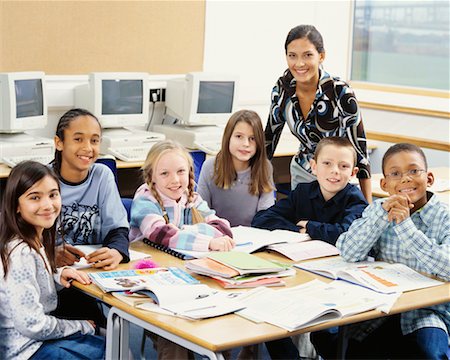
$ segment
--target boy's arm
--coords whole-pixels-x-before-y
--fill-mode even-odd
[[[335,244],[340,251],[340,255],[344,260],[353,262],[365,260],[373,246],[378,240],[389,225],[386,211],[381,207],[381,202],[377,201],[367,207],[362,213],[362,217],[353,221],[347,232],[342,233]]]
[[[295,194],[293,190],[286,199],[282,199],[274,205],[266,210],[264,210],[257,212],[252,221],[251,226],[259,228],[269,229],[270,230],[281,229],[299,232],[300,226],[296,225],[296,219],[294,218],[296,211],[295,203],[293,194]]]
[[[410,254],[415,257],[422,267],[427,273],[435,275],[446,281],[450,281],[450,217],[448,210],[440,213],[437,219],[433,219],[433,226],[436,228],[431,231],[431,238],[418,229],[411,219],[409,218],[394,226],[394,230],[400,241],[404,243]]]
[[[341,234],[349,229],[350,225],[358,218],[360,217],[367,205],[367,201],[360,196],[355,196],[350,199],[345,209],[342,219],[337,223],[325,223],[309,220],[306,226],[306,232],[314,239],[319,239],[334,245]]]

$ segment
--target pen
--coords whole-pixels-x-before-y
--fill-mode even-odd
[[[77,260],[79,260],[82,258],[77,254],[73,254],[75,253],[70,252],[70,250],[66,249],[66,245],[75,246],[63,239],[63,245],[66,250],[76,257]]]
[[[243,243],[239,243],[235,245],[237,246],[240,246],[251,245],[254,243],[252,242],[247,242]]]
[[[189,309],[185,311],[184,312],[184,313],[203,310],[214,308],[217,306],[213,305],[212,306],[198,307],[200,308]]]
[[[209,296],[209,294],[202,294],[198,295],[195,299],[201,299],[205,298]]]

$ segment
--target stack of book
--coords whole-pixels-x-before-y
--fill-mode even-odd
[[[295,269],[289,269],[286,265],[266,260],[251,254],[235,251],[228,252],[211,252],[207,257],[188,261],[185,266],[189,270],[198,274],[208,276],[212,278],[225,288],[250,288],[260,286],[281,286],[285,285],[282,277],[295,275]]]

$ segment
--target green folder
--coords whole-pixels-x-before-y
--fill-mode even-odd
[[[207,257],[232,268],[239,272],[242,275],[246,274],[265,273],[274,273],[279,272],[285,270],[285,267],[282,266],[254,255],[242,252],[232,251],[227,252],[211,252]]]

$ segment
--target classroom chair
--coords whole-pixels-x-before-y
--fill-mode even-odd
[[[117,171],[116,160],[112,158],[100,158],[95,162],[100,163],[106,165],[113,172],[116,183],[117,186],[119,190],[118,179]],[[128,223],[130,220],[130,215],[132,200],[131,198],[121,198],[123,205],[125,208],[127,212],[127,217]]]
[[[131,210],[132,200],[134,199],[130,198],[123,198],[125,197],[121,198],[123,204],[127,212],[127,216],[128,222],[130,222],[131,214]]]
[[[199,175],[203,164],[206,158],[206,154],[202,151],[198,150],[189,151],[194,163],[194,172],[195,184],[199,183],[198,182]]]
[[[118,182],[117,170],[116,161],[114,158],[104,157],[96,159],[96,163],[100,163],[105,165],[110,168],[113,173],[115,180],[117,186],[119,187]]]

